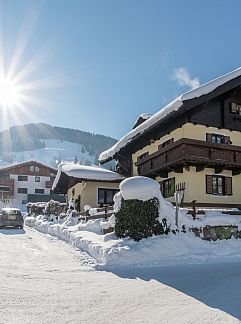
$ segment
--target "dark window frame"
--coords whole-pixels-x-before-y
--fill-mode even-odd
[[[160,150],[171,145],[174,141],[174,138],[170,138],[172,139],[169,139],[165,141],[158,146],[158,150]]]
[[[225,136],[220,134],[211,134],[211,140],[212,144],[225,144]]]
[[[98,204],[101,205],[113,205],[114,203],[113,198],[116,193],[119,192],[119,189],[105,188],[100,188],[102,187],[98,188],[97,194]],[[104,201],[101,201],[100,198],[100,193],[103,192],[104,192]],[[112,199],[109,202],[108,197],[108,196],[106,195],[111,192]]]
[[[140,162],[149,156],[149,152],[146,152],[137,157],[137,162]]]
[[[4,174],[0,174],[0,180],[9,180],[10,178],[10,174],[6,173]]]
[[[0,192],[10,192],[10,187],[8,186],[1,185],[0,188]],[[5,191],[5,189],[6,189],[6,190]]]
[[[231,103],[230,109],[231,113],[235,114],[236,115],[241,116],[241,104]]]
[[[40,176],[35,176],[35,182],[39,183],[40,181]],[[39,181],[36,181],[36,179],[39,179]]]
[[[22,187],[18,188],[18,193],[23,194],[27,194],[28,192],[28,188],[25,188]]]
[[[164,198],[169,198],[174,196],[175,190],[175,177],[171,177],[171,178],[166,179],[162,181],[162,192],[163,190],[162,194]]]
[[[219,175],[212,175],[212,194],[215,195],[220,196],[224,196],[226,195],[225,186],[225,176]],[[220,180],[222,181],[219,181]],[[222,183],[219,183],[220,182]]]
[[[35,188],[35,194],[39,194],[44,195],[44,189],[40,188]]]
[[[24,181],[28,181],[28,176],[26,175],[18,175],[18,181],[22,181],[20,182]]]

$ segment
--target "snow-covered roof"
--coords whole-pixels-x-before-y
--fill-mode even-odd
[[[177,98],[165,106],[160,110],[121,138],[118,142],[109,149],[101,153],[99,157],[99,161],[103,163],[108,160],[112,159],[119,150],[124,147],[134,139],[141,135],[141,134],[155,125],[171,113],[179,110],[183,105],[184,101],[200,97],[204,95],[208,94],[220,86],[231,80],[241,76],[241,66],[239,68],[231,72],[213,80],[198,87],[181,95]]]
[[[3,167],[0,167],[0,171],[1,171],[12,168],[18,166],[24,165],[27,164],[36,163],[53,170],[56,171],[57,171],[57,169],[39,160],[33,159],[29,159],[31,160],[27,160],[23,161],[10,164],[7,165]]]
[[[54,190],[57,186],[61,176],[63,173],[69,177],[76,178],[82,180],[100,181],[109,182],[121,181],[125,178],[123,176],[115,172],[96,166],[88,166],[76,164],[63,163],[61,164],[60,164],[58,168],[58,172],[54,182],[53,185],[52,189]]]

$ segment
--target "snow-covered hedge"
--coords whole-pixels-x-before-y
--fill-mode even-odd
[[[58,201],[51,200],[48,202],[44,202],[28,203],[27,206],[27,210],[28,214],[37,215],[47,214],[50,215],[59,215],[64,212],[66,208],[66,205],[67,204],[58,202]]]

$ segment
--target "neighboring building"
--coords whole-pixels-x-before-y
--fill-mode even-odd
[[[203,205],[214,206],[241,207],[241,80],[241,68],[203,85],[180,96],[152,116],[145,120],[138,119],[138,125],[111,148],[101,154],[99,159],[102,164],[115,158],[118,162],[117,171],[126,176],[137,175],[148,176],[160,182],[162,192],[165,197],[174,203],[174,193],[177,187],[185,186],[184,201],[187,204],[194,200]]]
[[[63,164],[65,163],[59,165],[58,172],[52,188],[56,194],[67,194],[67,200],[68,202],[72,196],[76,202],[76,206],[79,211],[83,211],[86,204],[94,208],[113,204],[113,197],[115,193],[119,191],[119,184],[124,178],[123,176],[117,173],[99,167],[89,166],[85,166],[77,164]]]
[[[9,203],[14,206],[19,208],[24,211],[28,202],[44,201],[48,201],[51,199],[57,199],[61,201],[65,201],[64,197],[53,195],[51,190],[55,177],[57,173],[57,170],[53,168],[36,161],[26,161],[6,167],[0,169],[0,199],[5,203]]]

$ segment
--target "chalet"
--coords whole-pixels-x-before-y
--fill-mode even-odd
[[[134,128],[112,147],[100,155],[99,159],[102,164],[113,159],[118,160],[117,171],[125,176],[140,175],[150,177],[157,180],[160,184],[163,196],[174,202],[174,193],[176,188],[185,187],[183,203],[187,205],[195,199],[201,206],[241,207],[241,81],[241,67],[231,72],[185,93],[170,103],[155,114],[145,119],[139,117]]]
[[[51,190],[54,179],[57,173],[56,169],[37,161],[32,160],[11,165],[0,169],[0,198],[3,203],[13,205],[25,211],[27,202],[46,201],[53,199],[63,201],[64,197],[53,195],[52,194]]]
[[[72,198],[74,199],[77,210],[83,211],[85,204],[95,208],[113,204],[113,197],[119,190],[119,183],[125,178],[118,173],[95,166],[87,166],[76,164],[61,163],[58,168],[58,172],[52,188],[56,194],[67,194],[67,202]]]

